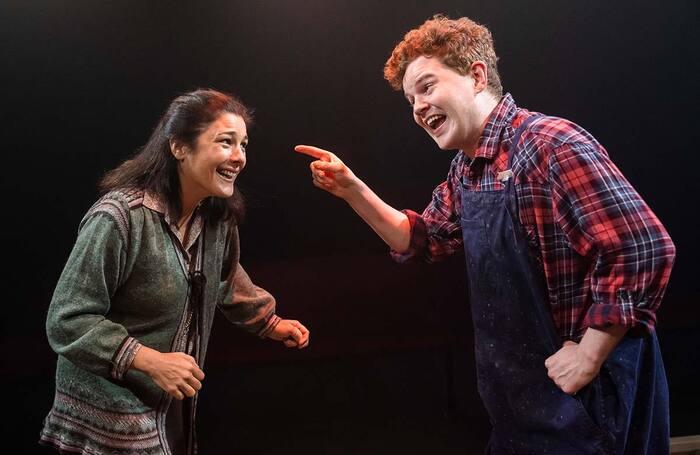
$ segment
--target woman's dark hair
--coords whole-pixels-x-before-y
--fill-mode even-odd
[[[138,188],[146,190],[156,195],[167,204],[169,212],[177,219],[181,214],[180,184],[178,172],[178,163],[171,152],[170,145],[171,141],[179,142],[193,148],[200,133],[204,130],[223,113],[230,113],[241,117],[248,128],[252,121],[251,112],[239,99],[232,95],[211,89],[198,89],[177,97],[171,103],[159,121],[146,144],[137,151],[135,155],[104,175],[99,184],[99,189],[104,193],[114,190],[130,188]],[[233,218],[240,222],[244,211],[243,199],[238,188],[234,187],[234,194],[228,198],[209,197],[201,204],[205,218],[214,221]]]

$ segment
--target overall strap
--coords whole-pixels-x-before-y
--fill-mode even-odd
[[[517,196],[515,189],[515,176],[513,172],[513,162],[518,151],[518,146],[521,136],[527,127],[542,114],[533,114],[526,118],[518,127],[515,131],[508,152],[508,166],[506,171],[502,172],[501,180],[504,186],[506,197],[506,206],[510,213],[513,220],[519,223],[519,206]]]
[[[515,187],[515,176],[512,171],[514,158],[519,151],[519,144],[521,136],[527,127],[542,114],[533,114],[524,120],[515,131],[508,153],[508,158],[509,164],[508,168],[509,178],[503,182],[505,186],[505,202],[506,209],[510,213],[510,217],[513,223],[513,233],[514,237],[528,238],[520,219],[519,203]],[[551,352],[554,353],[561,345],[561,340],[548,309],[538,306],[536,312],[541,322],[541,326],[545,332],[544,339],[549,345]],[[539,253],[529,250],[527,243],[524,243],[522,249],[527,252],[532,258],[533,270],[534,274],[531,278],[534,283],[539,283],[544,290],[547,290],[546,280],[543,269],[540,265]],[[518,244],[517,239],[514,243]]]
[[[518,127],[515,131],[514,135],[511,142],[508,153],[508,170],[512,170],[514,157],[522,134],[530,123],[542,115],[537,114],[533,114],[526,118]]]

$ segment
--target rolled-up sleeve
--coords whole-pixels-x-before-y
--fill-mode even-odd
[[[573,249],[582,256],[594,255],[591,283],[593,302],[585,315],[584,326],[602,328],[612,325],[621,325],[631,328],[633,333],[640,334],[655,328],[657,310],[664,294],[675,258],[675,246],[663,225],[610,159],[604,149],[590,144],[584,145],[564,144],[551,155],[552,194],[557,220]]]
[[[456,186],[460,181],[456,173],[456,159],[449,171],[447,180],[436,187],[433,192],[431,201],[421,215],[409,210],[401,211],[407,215],[410,225],[410,241],[408,250],[400,253],[392,250],[391,255],[394,260],[401,263],[421,261],[431,263],[440,261],[462,249],[463,245],[461,230],[460,215],[461,211],[459,206],[460,202],[459,193]]]

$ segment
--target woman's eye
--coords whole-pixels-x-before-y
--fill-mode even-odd
[[[231,139],[225,138],[220,141],[221,142],[229,146],[232,144],[232,143]]]
[[[241,150],[245,152],[247,149],[248,144],[246,143],[241,143]]]

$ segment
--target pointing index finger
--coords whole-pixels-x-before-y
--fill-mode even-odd
[[[298,145],[293,149],[297,152],[325,161],[331,161],[331,153],[328,151],[317,147],[306,145]]]

